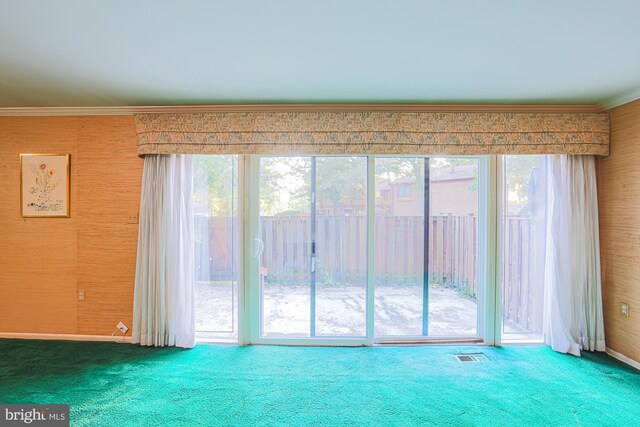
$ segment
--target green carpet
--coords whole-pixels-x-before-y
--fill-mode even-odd
[[[343,348],[254,346],[245,347],[201,345],[192,350],[143,348],[126,344],[49,341],[0,340],[0,403],[70,403],[72,425],[84,426],[269,425],[373,425],[377,426],[416,425],[494,426],[547,425],[631,426],[640,424],[640,373],[603,354],[587,354],[581,358],[558,354],[545,347],[509,347],[503,348],[447,346]],[[453,353],[483,351],[491,362],[461,364],[453,358]]]

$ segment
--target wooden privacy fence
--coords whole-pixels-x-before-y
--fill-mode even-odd
[[[458,216],[450,215],[442,215],[429,217],[429,282],[456,287],[467,290],[473,297],[477,288],[477,217],[473,215]],[[416,284],[423,283],[424,265],[424,222],[422,217],[404,217],[385,216],[376,218],[375,277],[377,284],[388,285]]]
[[[526,329],[537,329],[541,323],[542,299],[539,272],[543,268],[539,264],[544,245],[537,237],[536,222],[527,218],[511,217],[503,219],[503,247],[502,266],[504,318]],[[456,288],[466,295],[476,297],[478,288],[478,220],[476,215],[438,215],[429,217],[429,282]],[[366,216],[318,216],[316,233],[317,283],[324,285],[344,286],[366,284],[367,243]],[[375,285],[418,285],[423,283],[424,222],[421,216],[378,216],[375,222]],[[273,216],[260,218],[260,233],[265,248],[261,256],[261,266],[266,268],[266,284],[306,284],[310,277],[310,220],[308,216]],[[231,252],[232,222],[229,218],[213,217],[202,220],[202,231],[209,229],[210,280],[230,280],[233,273]]]
[[[234,251],[237,247],[237,218],[221,216],[210,217],[205,215],[195,215],[194,229],[196,248],[195,252],[196,280],[205,281],[226,281],[233,280],[237,260],[233,256]]]
[[[343,285],[366,282],[367,243],[366,216],[318,216],[316,233],[317,277],[319,282]],[[477,287],[477,217],[470,215],[462,216],[447,215],[430,217],[430,282],[465,287],[473,296]],[[418,284],[423,282],[424,224],[423,218],[418,216],[380,216],[375,221],[375,279],[377,284],[388,285]],[[261,265],[267,269],[267,283],[292,284],[304,283],[309,280],[310,252],[310,233],[309,216],[274,216],[260,218],[261,236],[265,249],[261,257]],[[229,280],[232,273],[231,241],[233,224],[229,218],[219,217],[200,217],[196,224],[196,233],[202,236],[209,230],[209,243],[205,257],[209,259],[212,280]],[[203,258],[199,264],[207,262]]]
[[[525,329],[526,331],[538,333],[542,331],[543,302],[543,284],[545,245],[545,237],[542,229],[543,224],[535,220],[524,217],[507,217],[503,219],[502,260],[502,279],[503,319],[507,322]]]
[[[430,282],[460,287],[475,295],[477,284],[477,217],[472,215],[460,216],[430,216],[429,248]],[[367,252],[366,216],[318,216],[316,229],[317,278],[318,282],[342,285],[366,282]],[[422,217],[412,216],[380,216],[375,220],[375,282],[380,285],[407,285],[423,283],[424,261],[424,222]],[[266,249],[262,256],[262,263],[267,269],[267,283],[303,283],[309,279],[310,252],[309,217],[261,217],[261,236]]]

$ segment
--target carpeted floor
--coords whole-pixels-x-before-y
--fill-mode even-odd
[[[587,354],[581,358],[558,354],[545,347],[508,347],[504,348],[443,346],[348,348],[251,346],[247,347],[200,345],[193,350],[151,349],[115,343],[9,340],[0,340],[0,403],[70,403],[72,425],[84,426],[271,425],[355,425],[378,426],[407,425],[603,426],[608,425],[625,426],[640,425],[640,372],[601,354]],[[454,359],[453,353],[483,351],[492,361],[462,364]]]

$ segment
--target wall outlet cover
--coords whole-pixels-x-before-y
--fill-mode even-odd
[[[117,325],[117,329],[118,329],[124,334],[126,334],[129,329],[128,327],[121,322],[120,321]]]
[[[628,317],[630,313],[630,305],[627,303],[621,303],[621,314],[626,317]]]

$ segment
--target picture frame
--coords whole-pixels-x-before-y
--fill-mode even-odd
[[[70,218],[70,154],[20,154],[20,192],[21,214],[22,218]]]

